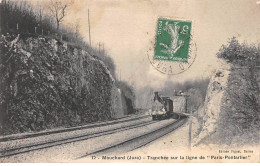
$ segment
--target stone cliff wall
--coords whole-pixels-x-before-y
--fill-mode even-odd
[[[230,66],[225,62],[223,60],[222,65],[219,69],[218,68],[212,77],[209,83],[205,100],[204,105],[203,107],[199,109],[198,116],[199,119],[202,119],[201,130],[196,140],[196,144],[200,143],[202,141],[216,132],[222,105],[224,104],[222,99],[225,92],[225,90],[227,86],[227,82],[229,77],[230,71],[229,72]]]
[[[107,120],[123,116],[125,113],[122,108],[124,108],[120,93],[115,85],[115,81],[104,63],[94,56],[83,50],[53,39],[41,37],[26,37],[14,35],[3,35],[0,40],[1,56],[1,94],[0,92],[2,124],[0,133],[6,134],[40,130],[64,126],[73,126],[85,124],[90,122]]]

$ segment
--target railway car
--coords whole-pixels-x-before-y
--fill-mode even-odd
[[[163,119],[170,118],[172,116],[173,112],[173,101],[169,98],[171,97],[160,97],[158,93],[159,92],[155,92],[155,94],[152,106],[152,113],[151,111],[152,119],[154,120],[159,119]]]

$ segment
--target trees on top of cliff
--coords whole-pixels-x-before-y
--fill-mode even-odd
[[[37,26],[37,22],[34,14],[33,9],[27,1],[11,1],[3,0],[0,7],[1,11],[1,32],[7,32],[7,31],[11,32],[16,31],[20,32],[22,31],[28,33],[33,32],[35,26]]]
[[[45,9],[43,4],[38,4],[32,5],[32,2],[28,1],[17,1],[6,0],[2,0],[2,3],[0,3],[1,19],[1,33],[17,33],[30,35],[28,34],[39,34],[46,35],[51,34],[55,32],[55,28],[53,26],[53,21],[47,13],[46,15]]]
[[[48,6],[52,16],[55,20],[56,24],[56,29],[58,33],[59,31],[60,23],[61,23],[66,15],[66,13],[68,8],[73,2],[72,0],[68,1],[69,0],[50,0],[50,2]]]
[[[3,33],[8,32],[30,34],[39,34],[47,36],[52,35],[56,33],[60,33],[62,34],[69,35],[72,40],[70,41],[75,41],[75,38],[68,33],[75,32],[73,31],[69,32],[67,28],[61,25],[62,20],[63,21],[65,17],[69,7],[73,2],[72,0],[51,0],[47,3],[46,1],[37,2],[29,1],[23,1],[13,0],[15,1],[7,0],[2,0],[2,3],[0,4],[1,14],[1,32]]]
[[[260,45],[243,43],[242,44],[234,37],[229,40],[227,44],[222,46],[217,55],[218,58],[221,58],[232,64],[231,72],[229,75],[227,86],[225,88],[226,93],[222,100],[224,101],[221,109],[220,116],[218,124],[220,130],[219,131],[219,139],[217,139],[221,144],[225,143],[234,145],[239,144],[239,146],[243,146],[243,144],[252,143],[256,142],[259,143],[259,137],[260,115],[259,110],[260,106],[259,83],[259,78],[260,50]],[[227,130],[222,130],[224,126]]]
[[[219,58],[222,58],[226,60],[228,62],[235,64],[245,65],[250,63],[251,65],[255,65],[260,62],[260,44],[257,45],[259,46],[253,45],[249,45],[246,43],[244,43],[240,44],[236,37],[232,37],[228,42],[227,45],[222,45],[222,46],[217,54],[218,59]]]
[[[115,71],[115,66],[113,61],[111,57],[107,56],[104,50],[102,51],[90,47],[84,40],[80,35],[79,28],[79,20],[76,20],[75,24],[71,24],[65,27],[61,24],[64,19],[69,8],[74,2],[73,0],[51,0],[47,2],[43,1],[40,2],[11,0],[2,0],[2,3],[0,3],[0,14],[1,20],[0,29],[0,33],[17,33],[22,34],[22,37],[25,36],[39,35],[48,36],[52,38],[61,39],[57,34],[57,30],[61,36],[62,34],[62,40],[73,46],[83,49],[99,58],[103,61],[110,71],[113,77],[116,78]]]

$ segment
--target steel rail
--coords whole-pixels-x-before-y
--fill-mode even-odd
[[[134,118],[132,114],[131,116],[128,116],[120,118],[115,120],[103,122],[99,122],[86,125],[82,126],[73,127],[69,128],[60,129],[48,131],[39,132],[35,133],[31,133],[18,135],[14,135],[4,136],[0,138],[0,142],[5,142],[5,141],[22,139],[29,138],[46,135],[55,134],[65,132],[80,130],[89,128],[98,127],[109,125],[118,124],[116,123],[126,122],[143,119],[149,117],[149,115],[141,115],[143,116],[134,115]]]
[[[176,121],[175,121],[170,124],[163,127],[150,132],[142,135],[137,136],[133,138],[128,139],[110,146],[92,152],[75,159],[80,159],[93,155],[98,156],[102,154],[110,154],[110,155],[114,153],[120,154],[121,153],[132,151],[145,145],[163,136],[168,134],[184,124],[187,120],[187,118],[183,118],[185,119],[179,119]]]
[[[105,131],[95,133],[79,135],[77,136],[66,138],[55,140],[50,141],[31,145],[26,145],[24,146],[7,149],[0,151],[0,158],[16,155],[28,152],[56,146],[69,143],[80,141],[88,139],[106,135],[111,134],[118,132],[132,129],[144,126],[158,122],[159,121],[149,121],[147,122],[131,126],[120,127],[116,129],[113,129]]]

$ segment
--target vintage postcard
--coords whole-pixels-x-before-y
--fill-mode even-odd
[[[0,7],[0,163],[155,163],[260,163],[260,6],[259,0],[100,0],[1,0]]]

